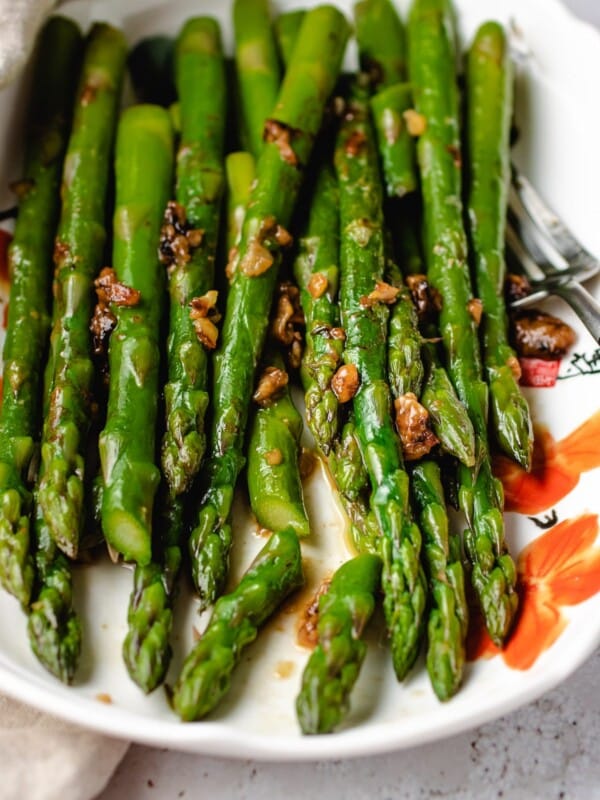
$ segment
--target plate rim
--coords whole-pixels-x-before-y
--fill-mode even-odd
[[[64,693],[70,690],[57,682],[56,686],[32,675],[23,677],[9,664],[3,663],[4,654],[0,652],[0,690],[13,698],[79,726],[117,738],[154,746],[166,746],[180,750],[231,759],[250,758],[265,762],[302,762],[383,754],[447,738],[491,721],[535,700],[561,683],[589,658],[600,645],[600,624],[595,634],[579,649],[573,650],[573,656],[545,662],[537,683],[512,690],[508,701],[499,699],[481,709],[466,710],[456,718],[441,722],[437,727],[414,731],[408,727],[386,722],[370,723],[370,736],[361,738],[364,725],[323,736],[300,737],[294,740],[258,733],[238,732],[227,722],[209,720],[195,723],[182,723],[174,717],[172,721],[154,718],[129,709],[103,704],[94,699],[76,694],[66,703]],[[580,18],[560,0],[544,0],[544,9],[563,16],[574,30],[592,32],[596,47],[600,47],[600,29]],[[95,16],[99,5],[116,5],[114,0],[93,4],[90,13]],[[70,2],[62,3],[58,11],[68,13]],[[541,0],[530,0],[531,6],[541,6]]]

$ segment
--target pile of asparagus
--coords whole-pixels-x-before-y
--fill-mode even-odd
[[[267,0],[234,0],[234,89],[214,19],[189,19],[175,40],[172,61],[176,103],[168,108],[146,103],[118,111],[128,49],[121,31],[100,22],[83,39],[74,22],[55,16],[45,27],[38,46],[23,180],[18,183],[19,212],[10,253],[11,289],[0,422],[0,581],[25,609],[32,649],[44,667],[69,684],[74,678],[81,646],[81,625],[73,604],[71,564],[83,549],[105,541],[112,558],[135,564],[123,656],[132,679],[147,693],[162,683],[170,666],[173,595],[189,571],[202,609],[213,607],[209,622],[172,687],[172,706],[185,721],[209,714],[228,689],[233,668],[264,622],[303,580],[300,540],[310,535],[299,468],[302,419],[289,390],[297,375],[304,386],[307,423],[346,511],[357,555],[339,568],[318,603],[318,643],[307,663],[297,700],[298,719],[304,733],[328,732],[342,721],[367,648],[361,637],[381,594],[394,667],[400,681],[407,675],[426,639],[427,667],[436,696],[447,701],[461,685],[468,623],[468,575],[493,641],[504,644],[517,608],[516,571],[504,541],[501,487],[490,471],[490,443],[529,468],[532,448],[531,420],[518,386],[518,362],[507,342],[503,249],[511,107],[511,68],[504,30],[494,22],[479,28],[466,60],[465,149],[461,140],[452,9],[449,0],[413,0],[406,32],[390,0],[359,0],[353,12],[361,66],[355,74],[339,76],[351,26],[332,5],[285,13],[272,20]],[[245,467],[252,512],[271,536],[235,589],[226,595],[234,490]],[[464,537],[450,529],[446,503],[456,500],[466,518]],[[229,142],[233,113],[240,138]]]

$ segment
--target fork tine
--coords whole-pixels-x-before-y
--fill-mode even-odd
[[[508,219],[505,234],[506,244],[513,256],[532,280],[532,285],[536,291],[526,297],[515,301],[511,303],[511,308],[515,309],[528,306],[552,294],[561,298],[569,305],[592,335],[596,343],[600,343],[600,303],[579,283],[571,277],[570,272],[566,275],[558,271],[551,274],[547,274],[540,281],[536,276],[540,274],[540,269],[510,221]]]
[[[549,289],[544,286],[544,276],[538,265],[533,259],[520,238],[510,219],[507,219],[505,231],[505,243],[509,252],[513,259],[523,271],[531,281],[534,291],[528,295],[510,303],[510,307],[514,309],[527,307],[536,303],[544,299],[550,295]],[[538,288],[537,284],[541,282],[542,286]]]
[[[555,213],[547,206],[528,180],[512,164],[512,184],[520,201],[522,206],[532,220],[536,227],[552,244],[560,255],[567,261],[572,269],[578,269],[594,273],[600,271],[600,261],[587,251]]]
[[[509,205],[507,209],[507,224],[511,229],[511,239],[517,247],[517,238],[524,252],[524,257],[528,257],[532,264],[523,265],[528,275],[533,278],[559,274],[566,268],[561,256],[557,256],[564,267],[560,269],[550,261],[547,254],[538,242],[540,234],[533,226],[533,222],[522,205],[517,194],[512,189],[509,196]]]

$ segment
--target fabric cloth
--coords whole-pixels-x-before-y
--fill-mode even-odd
[[[128,748],[129,743],[83,730],[71,724],[49,716],[8,698],[0,696],[0,762],[1,766],[0,793],[1,800],[90,800],[103,790]]]
[[[0,799],[5,800],[90,800],[103,790],[128,748],[128,743],[83,730],[75,726],[44,714],[6,697],[0,696]],[[4,87],[15,78],[28,59],[39,29],[54,6],[53,0],[0,0],[0,87]]]

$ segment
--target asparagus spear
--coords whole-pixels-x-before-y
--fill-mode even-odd
[[[361,70],[369,76],[372,90],[391,86],[405,79],[406,63],[405,33],[397,12],[391,0],[361,0],[354,5],[354,15]]]
[[[331,385],[331,381],[340,363],[343,346],[343,333],[339,325],[339,312],[335,302],[338,288],[339,230],[339,196],[337,182],[332,170],[324,165],[319,171],[312,196],[305,234],[300,240],[297,255],[294,261],[294,273],[301,292],[301,301],[306,323],[306,345],[302,363],[302,377],[304,386],[307,422],[320,449],[327,455],[338,433],[339,420],[338,401]]]
[[[386,267],[386,279],[389,284],[399,290],[394,304],[391,309],[387,350],[388,360],[388,377],[391,391],[394,399],[410,393],[420,397],[424,380],[425,372],[421,355],[422,339],[419,332],[417,315],[410,293],[403,283],[401,272],[393,260],[388,257]]]
[[[507,339],[508,324],[503,291],[506,270],[504,260],[504,236],[508,187],[510,175],[510,130],[512,106],[512,72],[509,48],[503,28],[497,23],[491,22],[480,26],[468,54],[466,75],[467,101],[467,127],[469,184],[467,189],[470,233],[477,289],[483,304],[482,328],[484,365],[490,392],[490,403],[492,427],[501,448],[525,469],[530,469],[533,444],[532,425],[528,405],[518,386],[519,363]]]
[[[454,457],[467,466],[473,466],[475,462],[475,434],[465,406],[460,401],[445,368],[442,363],[436,342],[438,331],[427,310],[420,325],[423,337],[421,349],[421,357],[425,370],[425,375],[420,400],[429,413],[433,431],[440,442],[441,449]],[[417,279],[424,277],[425,269],[415,229],[420,227],[420,216],[412,204],[407,206],[407,201],[403,201],[404,208],[397,218],[403,264],[404,274]],[[391,314],[397,313],[395,306]]]
[[[235,38],[235,54],[241,111],[242,131],[247,149],[257,158],[263,148],[264,125],[272,112],[278,97],[280,82],[280,74],[278,56],[270,18],[269,0],[235,0],[233,8],[233,19]]]
[[[387,306],[380,302],[364,302],[384,275],[384,255],[382,197],[373,132],[369,120],[366,94],[355,87],[348,110],[342,122],[337,139],[334,160],[340,188],[341,258],[340,300],[342,323],[346,333],[344,360],[359,378],[360,386],[353,399],[357,439],[372,485],[371,504],[382,532],[381,547],[383,566],[384,609],[391,642],[394,667],[399,680],[405,676],[418,654],[425,604],[425,584],[419,561],[421,535],[410,515],[408,477],[403,468],[399,440],[392,425],[386,365],[386,343],[389,312]]]
[[[168,382],[165,387],[166,429],[162,442],[161,461],[164,474],[173,496],[178,495],[189,489],[199,470],[205,448],[204,417],[208,403],[208,338],[201,339],[190,313],[190,303],[213,289],[215,252],[217,244],[221,200],[224,186],[223,149],[225,118],[225,71],[218,24],[209,17],[187,20],[177,40],[175,52],[176,77],[181,115],[181,136],[177,160],[177,216],[181,217],[188,229],[187,236],[177,229],[182,219],[175,219],[175,225],[163,237],[161,252],[169,267],[170,314],[168,348]],[[202,240],[197,245],[193,235]]]
[[[30,607],[28,622],[28,633],[32,650],[42,665],[61,681],[70,684],[73,680],[80,656],[82,637],[81,623],[73,607],[73,590],[71,568],[69,561],[57,546],[44,521],[38,504],[36,508],[35,530],[36,536],[36,566],[37,578],[34,597]]]
[[[174,688],[173,706],[182,719],[187,721],[201,719],[216,706],[229,689],[231,675],[240,658],[242,650],[256,638],[258,630],[288,594],[301,585],[303,580],[300,548],[297,536],[291,527],[273,534],[258,555],[233,592],[220,598],[216,603],[209,623],[201,638],[187,657]]]
[[[225,164],[228,194],[227,198],[228,214],[227,245],[229,252],[239,244],[246,205],[249,199],[251,187],[255,176],[255,160],[251,154],[243,151],[228,154],[225,160]]]
[[[34,578],[34,566],[30,548],[30,515],[32,503],[26,476],[41,426],[40,400],[42,363],[46,350],[50,319],[50,293],[52,244],[59,213],[59,185],[68,134],[75,85],[74,79],[79,63],[82,36],[74,23],[62,17],[52,17],[42,31],[35,59],[32,95],[26,133],[26,151],[23,170],[24,178],[19,184],[19,209],[13,240],[9,249],[9,271],[12,278],[7,330],[3,353],[4,375],[0,416],[0,583],[19,600],[24,609],[28,606]]]
[[[412,92],[410,84],[398,83],[380,91],[371,98],[371,107],[382,161],[387,193],[391,197],[402,197],[417,190],[418,186],[415,164],[415,140],[408,128],[406,117],[412,111]]]
[[[350,531],[354,545],[359,553],[379,554],[381,534],[376,516],[369,506],[370,494],[369,477],[362,458],[356,434],[356,426],[353,414],[350,413],[328,457],[329,467],[337,487],[342,505],[350,523]]]
[[[162,215],[169,193],[172,170],[173,136],[168,112],[159,106],[143,105],[125,110],[119,124],[116,151],[116,204],[114,216],[113,266],[117,281],[139,293],[139,301],[134,305],[114,305],[111,309],[116,321],[109,347],[110,384],[106,425],[100,436],[100,451],[103,473],[102,525],[107,542],[127,559],[145,565],[151,561],[151,520],[154,496],[161,475],[155,461],[154,431],[156,422],[160,351],[158,338],[161,313],[162,270],[156,253]]]
[[[109,348],[110,383],[106,424],[100,436],[100,451],[103,473],[102,525],[107,542],[126,558],[137,562],[128,617],[129,628],[122,652],[131,677],[146,691],[150,691],[164,676],[169,659],[168,637],[171,621],[168,593],[159,563],[152,561],[152,509],[161,474],[155,463],[155,435],[160,354],[159,338],[164,280],[157,252],[162,214],[170,191],[173,161],[173,134],[168,111],[158,106],[139,105],[124,111],[119,122],[116,150],[116,204],[114,218],[113,264],[117,280],[139,293],[138,302],[130,306],[114,306],[115,329],[111,336]]]
[[[100,266],[103,253],[105,204],[111,150],[126,53],[126,42],[121,32],[106,24],[94,24],[88,38],[63,173],[61,217],[55,242],[54,255],[55,266],[53,323],[49,366],[49,406],[42,438],[42,457],[38,498],[45,523],[58,546],[72,558],[77,554],[82,518],[85,443],[88,431],[93,370],[88,324],[92,314],[92,282]]]
[[[274,25],[274,32],[279,53],[282,64],[286,67],[291,58],[298,34],[306,13],[304,9],[298,9],[279,14],[275,20]]]
[[[221,340],[215,362],[213,420],[209,459],[206,471],[206,488],[197,526],[189,539],[194,580],[203,604],[211,603],[221,590],[228,568],[228,555],[231,539],[230,512],[235,482],[243,464],[242,448],[255,370],[264,340],[277,273],[275,266],[280,247],[291,240],[284,227],[289,223],[302,179],[302,168],[307,164],[315,135],[319,129],[325,102],[334,85],[348,34],[348,26],[343,16],[334,7],[322,6],[309,11],[306,17],[269,126],[269,133],[257,165],[257,172],[244,221],[240,243],[230,265],[233,274]]]
[[[366,652],[366,646],[361,636],[374,611],[381,574],[381,560],[377,555],[362,554],[343,564],[334,574],[329,589],[319,600],[318,643],[304,670],[300,692],[296,700],[296,710],[303,734],[328,733],[339,724],[349,707],[349,695],[358,677]]]
[[[416,189],[417,181],[414,139],[409,133],[404,117],[413,104],[410,84],[402,83],[406,78],[404,30],[389,0],[364,0],[355,7],[360,63],[367,67],[378,54],[378,42],[382,43],[382,65],[375,70],[375,77],[379,77],[380,92],[370,99],[388,197],[397,199],[390,204],[394,227],[400,228],[400,244],[403,250],[415,244],[415,228],[421,224],[414,212],[417,202],[414,197],[398,200]],[[409,306],[409,299],[403,290],[391,310],[389,360],[391,388],[397,399],[408,391],[418,396],[429,414],[430,424],[443,449],[470,465],[474,464],[474,434],[466,412],[458,400],[437,354],[435,345],[423,340],[420,358],[417,349],[418,334],[415,317]],[[387,279],[398,288],[402,286],[401,273],[394,269]],[[415,268],[414,260],[405,257],[404,269]],[[426,338],[435,338],[438,332],[425,330]],[[426,368],[422,394],[422,361]]]
[[[259,405],[251,426],[248,453],[248,485],[251,507],[260,525],[269,530],[281,530],[289,526],[301,538],[309,535],[309,524],[304,505],[298,463],[300,438],[303,424],[302,419],[292,400],[283,361],[277,354],[267,352],[264,361],[266,368],[259,382],[255,397]],[[269,389],[279,386],[271,395]]]
[[[465,593],[464,574],[461,558],[461,545],[458,535],[450,533],[445,500],[438,464],[431,459],[424,459],[411,470],[411,486],[419,517],[420,527],[424,534],[423,555],[430,588],[430,606],[428,622],[428,646],[426,663],[434,691],[440,700],[447,700],[456,692],[461,683],[465,657],[465,641],[468,625],[468,609]]]
[[[469,528],[465,536],[466,549],[473,566],[472,581],[478,595],[488,630],[495,643],[501,644],[509,631],[517,606],[515,565],[506,548],[502,512],[503,501],[501,485],[492,475],[487,440],[487,387],[481,377],[481,363],[475,324],[472,314],[471,291],[467,261],[467,244],[462,219],[458,101],[454,70],[455,54],[452,36],[452,14],[448,0],[413,0],[409,21],[409,63],[416,108],[425,118],[426,128],[417,145],[424,202],[426,243],[429,280],[443,299],[440,315],[440,329],[447,356],[449,373],[459,397],[467,408],[477,439],[476,468],[460,467],[459,502],[466,515]]]
[[[412,108],[412,94],[410,85],[406,83],[406,60],[405,31],[391,0],[361,0],[354,6],[354,11],[361,69],[367,73],[374,95],[370,100],[384,171],[387,192],[390,197],[401,197],[417,189],[414,149],[414,138],[410,135],[404,114]]]

